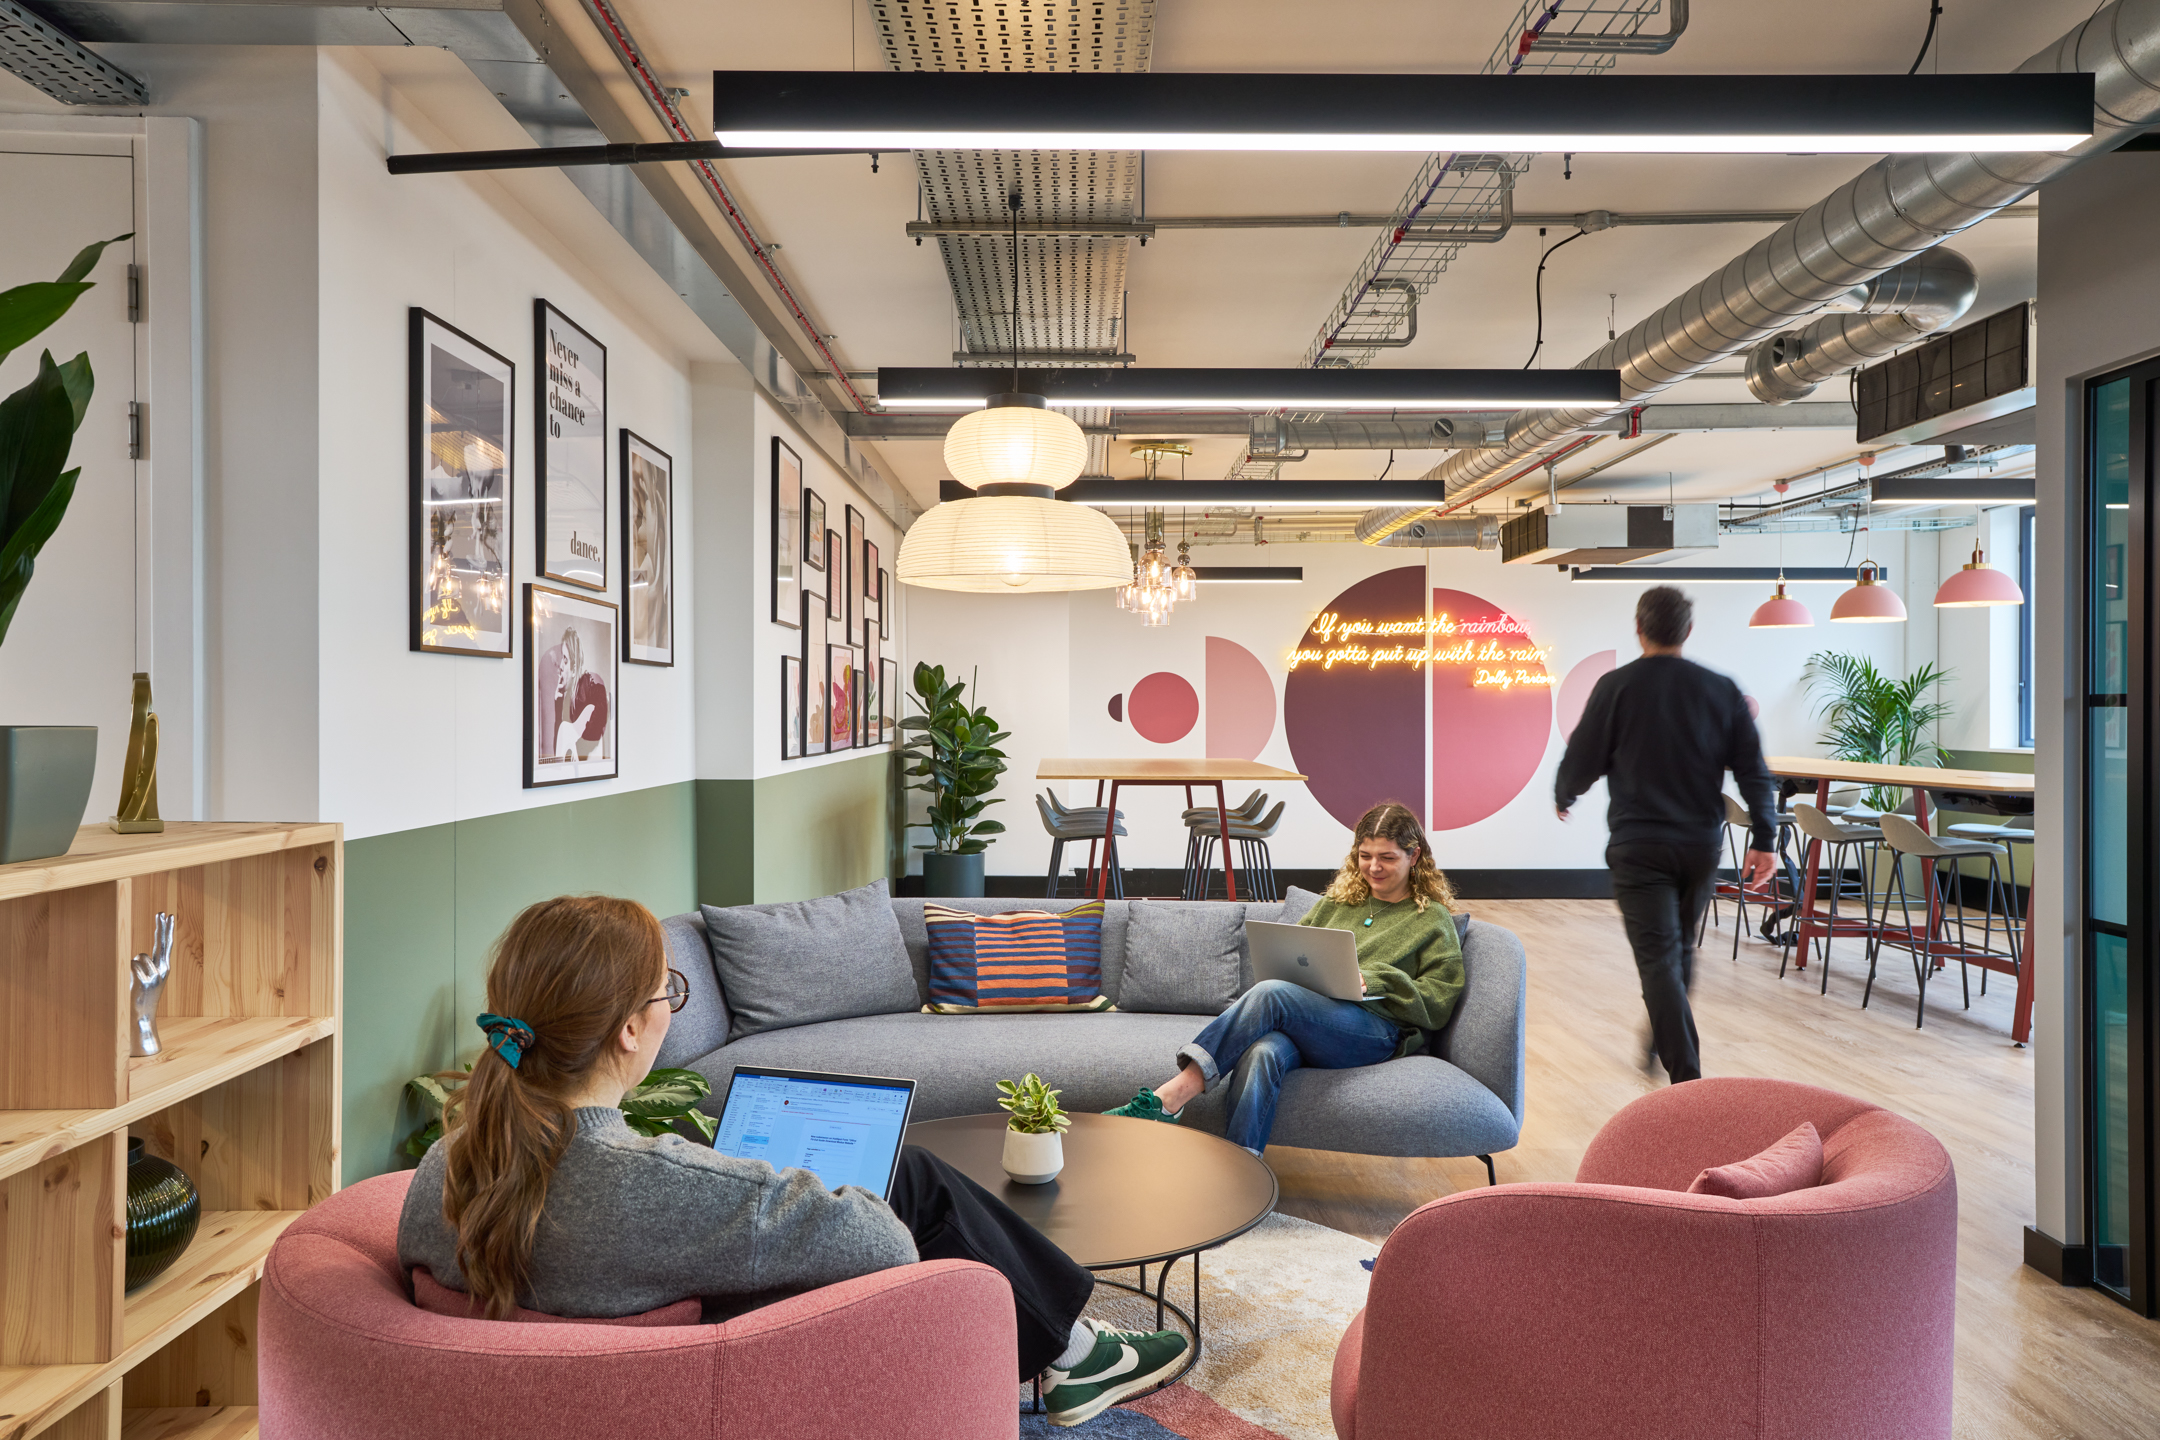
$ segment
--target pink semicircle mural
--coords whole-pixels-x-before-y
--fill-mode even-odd
[[[1369,807],[1391,799],[1421,810],[1425,793],[1423,677],[1409,665],[1380,666],[1301,664],[1287,673],[1280,706],[1284,732],[1296,769],[1308,775],[1308,792],[1338,823],[1351,828]],[[1325,612],[1386,622],[1422,619],[1425,567],[1421,564],[1387,570],[1354,584],[1319,609]]]
[[[1173,672],[1163,671],[1147,675],[1132,688],[1126,707],[1131,723],[1143,738],[1158,744],[1173,744],[1191,732],[1199,718],[1199,696],[1189,681]]]
[[[1434,831],[1462,828],[1492,816],[1516,798],[1533,777],[1548,747],[1554,699],[1544,663],[1527,653],[1535,646],[1522,624],[1494,603],[1465,592],[1435,587],[1432,593],[1432,613],[1455,622],[1456,631],[1434,635],[1435,658],[1431,668],[1432,704],[1432,798],[1427,824]],[[1510,683],[1491,683],[1494,676],[1504,676]]]
[[[1276,718],[1276,694],[1264,663],[1247,648],[1223,637],[1205,636],[1206,749],[1209,757],[1255,760],[1272,737]]]
[[[1590,696],[1598,680],[1616,667],[1617,651],[1605,650],[1587,656],[1570,669],[1560,685],[1555,707],[1555,718],[1561,739],[1567,741],[1580,721]]]

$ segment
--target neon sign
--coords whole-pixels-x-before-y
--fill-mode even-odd
[[[1312,663],[1327,671],[1341,664],[1375,670],[1385,665],[1462,667],[1471,671],[1470,684],[1481,688],[1551,687],[1556,680],[1543,666],[1551,650],[1535,645],[1522,625],[1511,616],[1459,621],[1444,612],[1413,620],[1344,619],[1334,612],[1323,612],[1311,624],[1306,643],[1286,654],[1287,671]]]

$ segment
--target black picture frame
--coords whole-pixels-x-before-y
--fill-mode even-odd
[[[613,631],[621,625],[620,608],[602,597],[527,582],[525,586],[524,727],[524,787],[528,789],[614,778],[620,775],[620,645]],[[573,745],[589,740],[598,747],[595,754],[563,759]],[[587,657],[608,667],[604,675],[586,668]],[[589,734],[595,719],[602,725],[599,738]],[[579,707],[573,719],[563,719],[571,706]],[[606,714],[597,716],[589,709],[605,705]],[[576,677],[569,676],[566,665],[576,665]],[[582,729],[567,734],[580,717]]]
[[[868,748],[872,742],[869,737],[869,704],[872,673],[865,650],[859,645],[847,646],[849,655],[850,681],[848,690],[849,706],[849,728],[855,748]]]
[[[803,664],[800,656],[786,655],[781,657],[781,759],[789,760],[802,758],[804,753]]]
[[[853,686],[849,670],[854,647],[843,644],[827,643],[825,668],[828,754],[855,748]]]
[[[845,551],[840,532],[829,529],[826,533],[827,587],[824,606],[826,620],[825,637],[829,643],[852,644],[857,638],[850,630],[847,619],[849,603]]]
[[[537,440],[534,485],[536,501],[536,572],[545,579],[605,594],[610,590],[608,529],[611,491],[607,481],[607,358],[605,345],[544,298],[534,300],[535,403]],[[597,537],[586,533],[587,526],[598,530]]]
[[[844,507],[848,585],[847,590],[847,618],[851,634],[859,634],[860,621],[863,611],[861,602],[866,583],[864,578],[867,538],[863,515],[850,504]]]
[[[514,561],[514,362],[423,308],[408,308],[409,650],[504,659],[513,655],[515,627],[511,590]]]
[[[771,440],[771,620],[786,628],[798,628],[800,608],[796,600],[803,586],[804,543],[802,466],[800,456],[776,435]]]
[[[803,754],[808,757],[828,753],[830,729],[825,707],[828,696],[823,649],[823,597],[805,592],[800,598],[802,617],[801,631],[803,653],[801,657],[803,738]]]
[[[823,575],[827,569],[827,558],[824,546],[826,508],[822,497],[806,484],[803,489],[803,559],[806,567]]]
[[[888,602],[892,591],[889,571],[881,569],[878,572],[878,614],[880,639],[887,640],[891,639],[891,608]]]
[[[881,704],[881,744],[890,744],[898,739],[898,666],[893,658],[881,658],[879,692]]]
[[[667,667],[674,665],[673,545],[672,460],[668,453],[624,427],[620,432],[619,474],[621,554],[623,589],[622,657],[626,663]]]

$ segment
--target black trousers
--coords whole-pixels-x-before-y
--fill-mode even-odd
[[[1615,898],[1636,963],[1657,1054],[1674,1083],[1701,1078],[1698,1038],[1689,1001],[1697,933],[1714,885],[1719,856],[1715,847],[1648,841],[1610,843],[1606,855]]]
[[[962,1259],[986,1264],[1003,1274],[1012,1288],[1017,1321],[1019,1380],[1031,1380],[1068,1347],[1072,1329],[1093,1291],[1093,1277],[997,1198],[963,1174],[919,1146],[903,1147],[889,1198],[893,1211],[910,1228],[921,1260]]]

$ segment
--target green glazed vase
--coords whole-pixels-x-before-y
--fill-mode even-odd
[[[194,1183],[174,1163],[147,1153],[141,1139],[130,1137],[128,1145],[127,1196],[127,1235],[125,1289],[132,1291],[156,1277],[174,1263],[193,1240],[200,1220],[200,1196]]]

